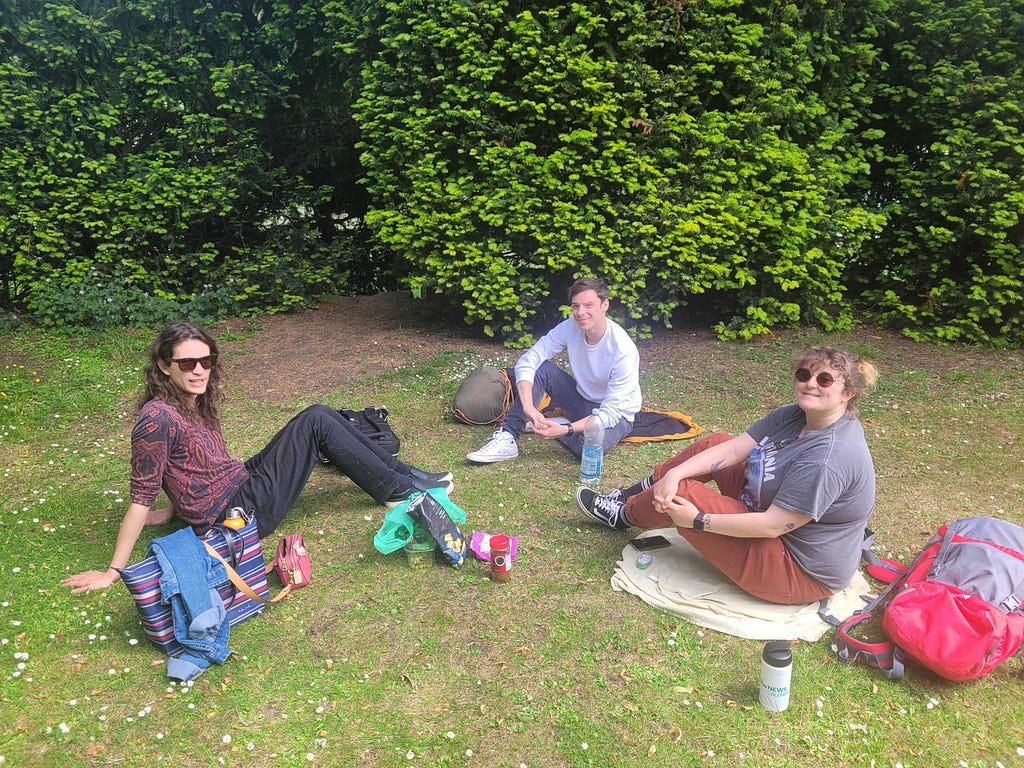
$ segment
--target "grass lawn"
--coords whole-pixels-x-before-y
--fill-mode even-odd
[[[263,548],[272,553],[279,534],[302,532],[313,556],[314,584],[231,632],[235,655],[188,685],[169,683],[162,655],[147,643],[125,588],[74,596],[60,582],[69,573],[106,565],[127,499],[128,441],[144,349],[152,333],[119,330],[95,336],[23,331],[0,339],[0,765],[343,766],[538,768],[597,766],[869,766],[893,768],[1024,766],[1024,689],[1020,657],[980,681],[953,685],[912,667],[900,683],[836,661],[829,633],[817,643],[796,643],[791,708],[772,716],[757,705],[760,644],[698,627],[609,588],[609,578],[627,536],[586,524],[571,497],[579,466],[560,446],[526,435],[519,460],[473,468],[463,461],[491,432],[454,423],[446,412],[461,377],[479,362],[513,362],[517,353],[495,346],[489,359],[458,340],[415,363],[380,371],[325,399],[336,408],[385,404],[403,441],[402,458],[426,468],[456,471],[454,501],[468,512],[466,529],[517,534],[521,553],[510,583],[492,583],[482,563],[413,571],[400,553],[383,557],[371,545],[384,511],[329,467],[317,470],[299,503]],[[789,333],[767,342],[689,345],[682,331],[658,340],[641,373],[647,404],[683,410],[708,430],[739,431],[792,394],[789,360],[809,343],[835,342],[871,357],[882,371],[880,385],[861,407],[878,474],[878,505],[872,521],[881,554],[907,559],[941,523],[966,515],[990,515],[1020,523],[1024,502],[1024,419],[1020,405],[1024,368],[1020,353],[917,346],[883,332],[860,328],[851,334]],[[234,456],[254,453],[304,401],[267,405],[234,392],[225,411],[225,435]],[[640,478],[681,443],[618,448],[605,458],[607,487]],[[242,359],[256,335],[233,335],[224,362]]]

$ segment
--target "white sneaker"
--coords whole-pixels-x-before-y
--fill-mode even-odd
[[[473,463],[491,463],[514,459],[518,456],[519,451],[516,440],[511,433],[499,429],[493,433],[490,439],[477,451],[467,454],[466,459]]]

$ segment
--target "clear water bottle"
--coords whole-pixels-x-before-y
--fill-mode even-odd
[[[793,656],[789,643],[785,641],[770,641],[765,645],[762,655],[759,701],[762,707],[770,712],[781,712],[787,709],[789,704]]]
[[[603,461],[603,453],[604,429],[597,415],[599,410],[595,409],[588,420],[584,432],[584,444],[582,452],[580,468],[580,480],[581,484],[595,491],[599,490],[601,478]]]

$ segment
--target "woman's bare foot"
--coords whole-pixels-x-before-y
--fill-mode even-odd
[[[174,517],[174,510],[168,506],[164,508],[152,509],[148,512],[144,526],[157,525],[161,525],[170,522]]]

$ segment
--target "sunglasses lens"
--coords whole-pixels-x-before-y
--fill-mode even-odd
[[[206,356],[201,358],[186,358],[175,360],[179,368],[183,372],[192,372],[195,368],[197,364],[202,366],[203,370],[210,370],[217,360],[214,356]]]
[[[815,378],[817,385],[823,388],[828,388],[834,383],[835,379],[833,375],[827,372],[820,372],[815,377],[810,370],[806,368],[800,368],[795,371],[795,377],[798,382],[805,383]]]

